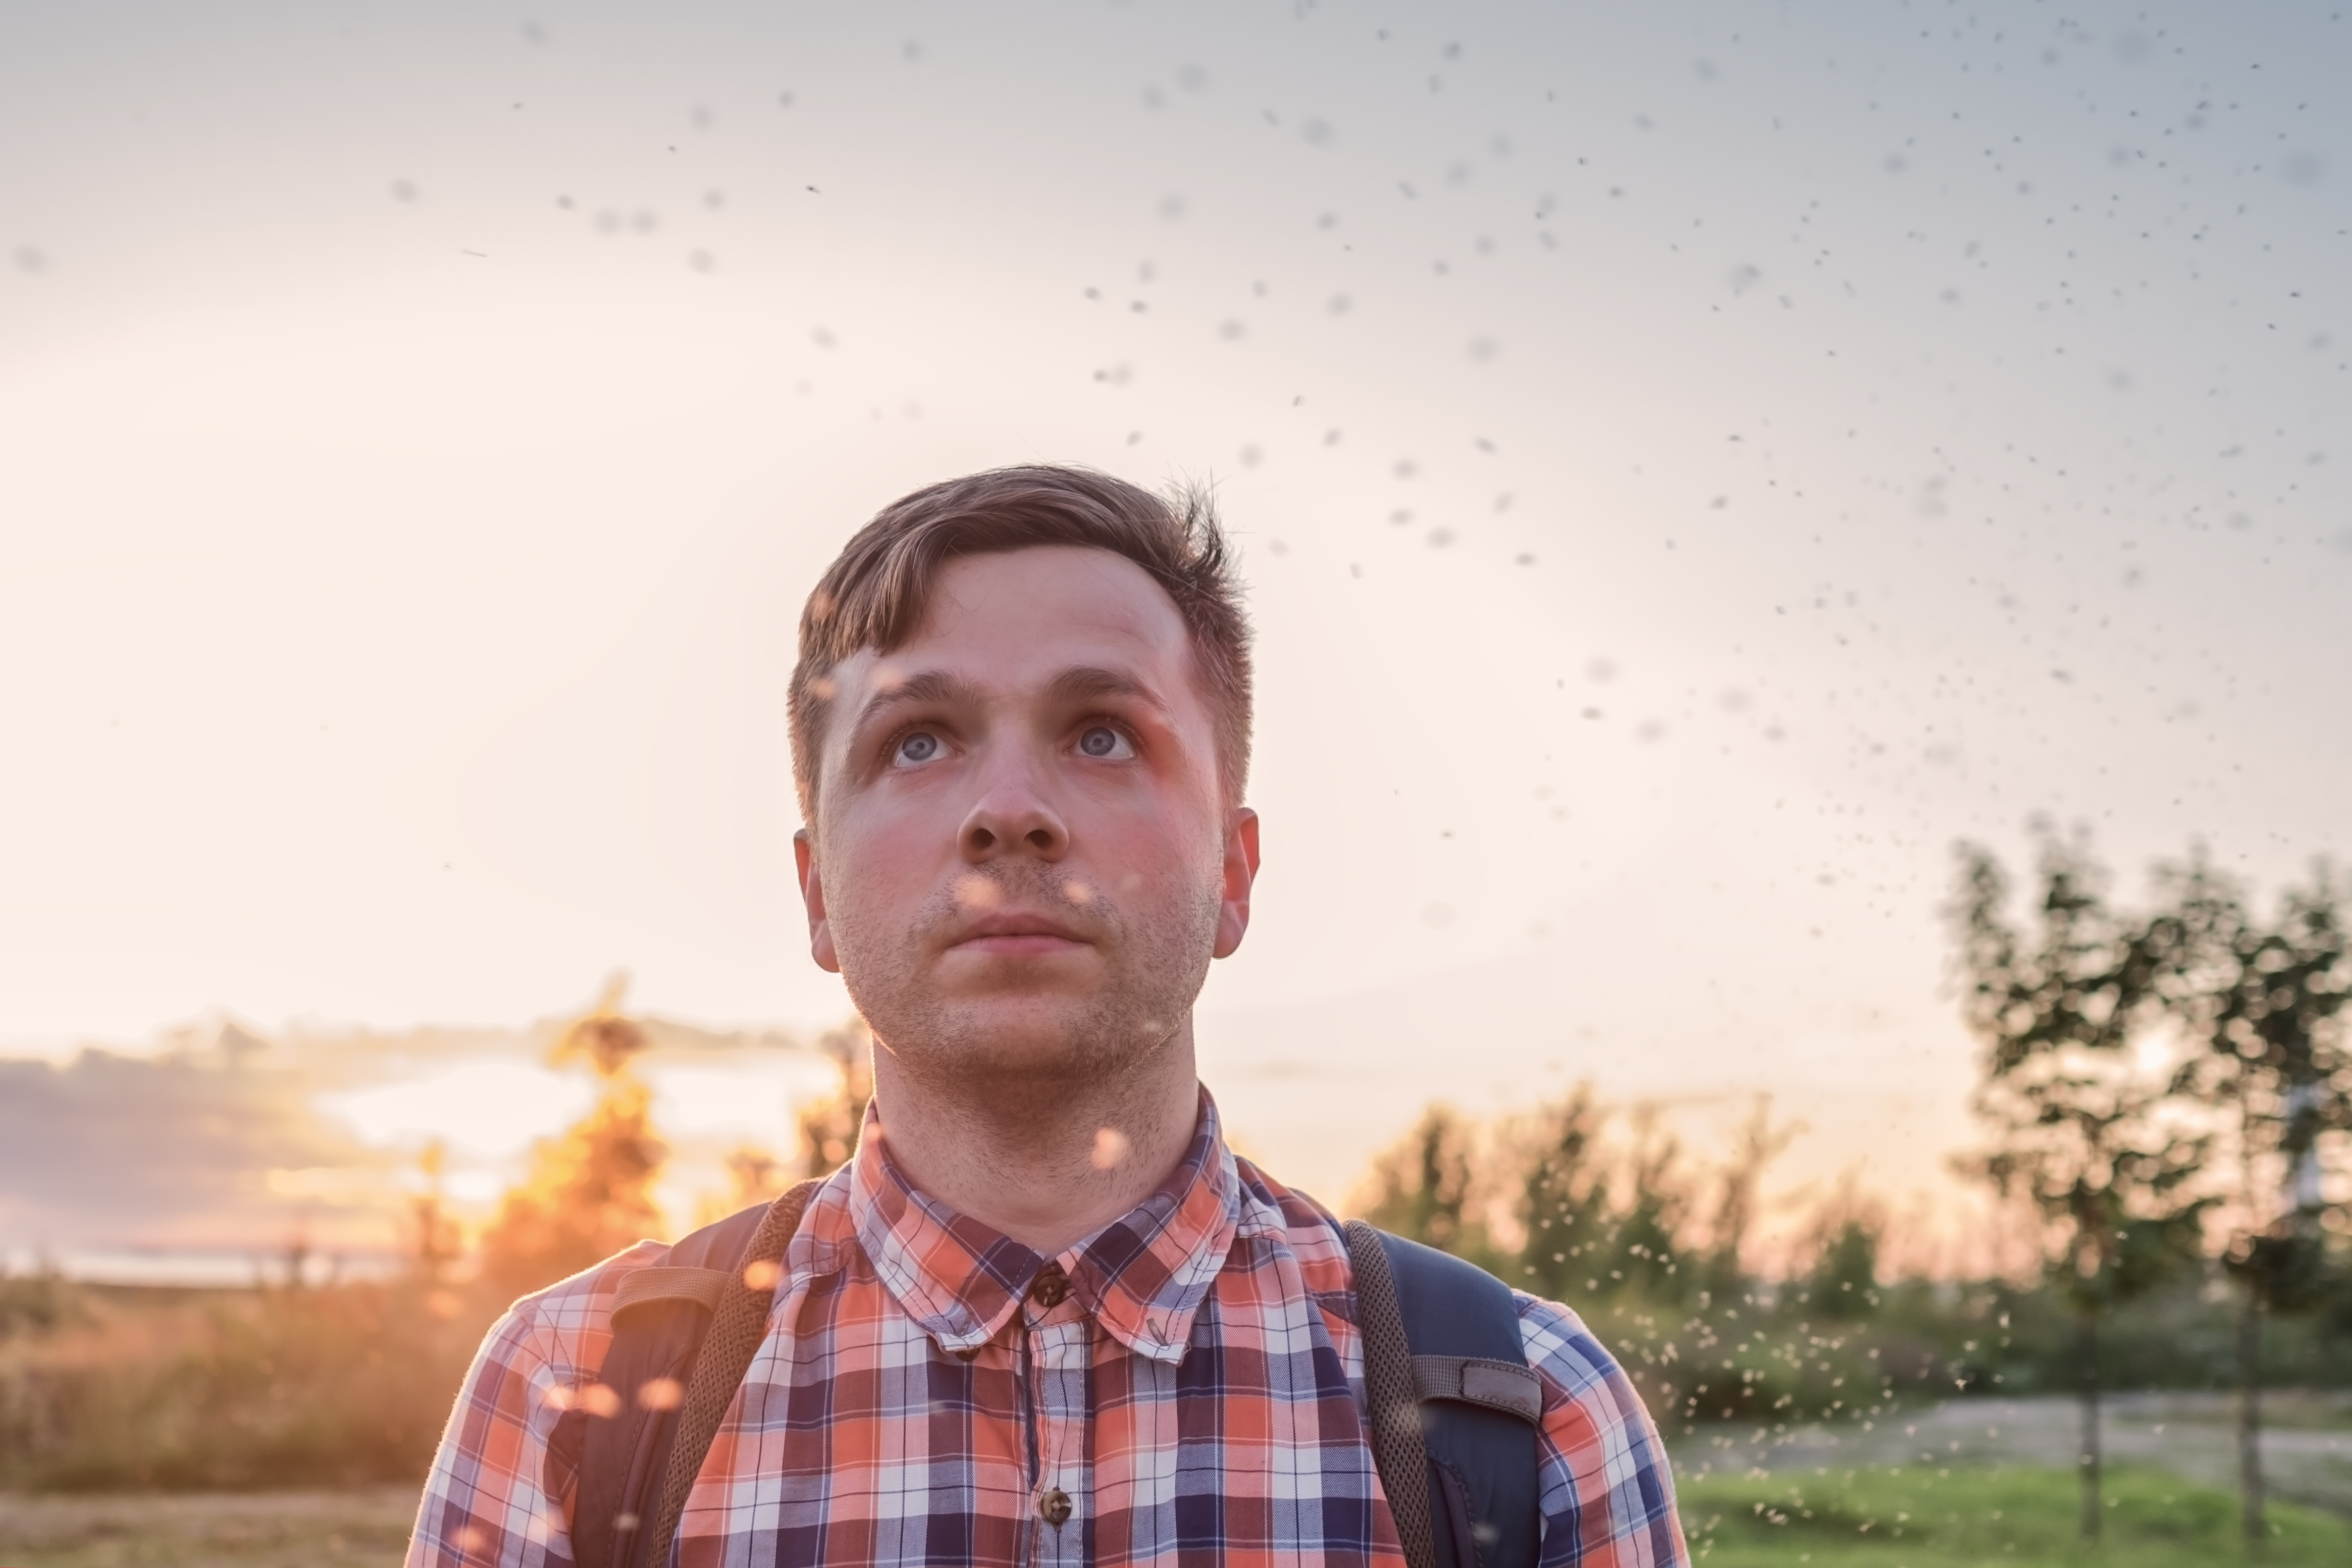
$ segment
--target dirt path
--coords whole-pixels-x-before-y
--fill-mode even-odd
[[[1696,1474],[1731,1471],[2013,1464],[2067,1467],[2075,1463],[2079,1413],[2071,1397],[2039,1396],[2026,1399],[1971,1398],[1904,1413],[1866,1431],[1855,1423],[1775,1430],[1770,1425],[1704,1424],[1668,1445],[1677,1468]],[[2233,1490],[2237,1484],[2235,1404],[2229,1394],[2164,1393],[2110,1395],[2105,1403],[2104,1444],[2107,1463],[2164,1468],[2200,1484]],[[2352,1516],[2352,1395],[2268,1394],[2263,1455],[2269,1488],[2277,1496]]]

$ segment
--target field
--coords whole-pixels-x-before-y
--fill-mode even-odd
[[[2210,1394],[2134,1394],[2111,1399],[2105,1428],[2111,1459],[2103,1543],[2087,1551],[2076,1541],[2078,1489],[2070,1467],[2075,1410],[2064,1398],[1947,1401],[1871,1428],[1717,1424],[1678,1434],[1671,1445],[1694,1557],[1708,1568],[1946,1568],[1982,1564],[2178,1568],[2248,1561],[2239,1531],[2230,1400]],[[383,1487],[294,1491],[0,1493],[0,1568],[290,1568],[320,1563],[388,1568],[399,1563],[415,1501],[412,1487]],[[2273,1488],[2265,1568],[2352,1564],[2352,1405],[2343,1395],[2273,1394],[2264,1455]]]
[[[2051,1468],[1922,1468],[1901,1472],[1837,1472],[1826,1476],[1711,1477],[1685,1484],[1682,1503],[1695,1560],[1713,1568],[1973,1568],[1977,1565],[2114,1564],[2120,1568],[2202,1568],[2250,1560],[2239,1534],[2239,1509],[2234,1496],[2146,1468],[2110,1473],[2103,1542],[2087,1549],[2077,1538],[2077,1485],[2071,1472]],[[2352,1561],[2352,1522],[2292,1503],[2270,1510],[2271,1536],[2259,1560],[2272,1568],[2337,1568]]]
[[[1956,1568],[1964,1564],[2114,1564],[2152,1568],[2243,1562],[2231,1399],[2209,1393],[2118,1394],[2108,1399],[2103,1435],[2109,1460],[2103,1542],[2086,1550],[2078,1540],[2079,1488],[2072,1466],[2078,1416],[2074,1401],[2059,1398],[1948,1400],[1864,1430],[1855,1424],[1779,1430],[1759,1424],[1701,1426],[1673,1443],[1684,1516],[1695,1556],[1711,1568]],[[2352,1563],[2352,1406],[2341,1394],[2273,1394],[2263,1445],[2272,1536],[2261,1561],[2274,1566]]]
[[[1684,1512],[1695,1559],[1707,1568],[2037,1568],[2114,1563],[2118,1568],[2193,1568],[2245,1561],[2235,1497],[2151,1469],[2131,1469],[2111,1476],[2105,1542],[2087,1551],[2077,1542],[2075,1479],[2064,1469],[2001,1468],[1694,1478],[1683,1484]],[[415,1500],[406,1488],[360,1491],[0,1498],[0,1563],[11,1568],[304,1568],[316,1564],[394,1568],[400,1561]],[[2352,1560],[2352,1521],[2296,1505],[2274,1504],[2265,1568],[2341,1568]]]
[[[266,1493],[111,1494],[32,1496],[0,1494],[0,1564],[7,1568],[397,1568],[417,1505],[414,1488]]]

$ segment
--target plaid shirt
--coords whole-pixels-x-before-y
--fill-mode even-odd
[[[1361,1341],[1342,1230],[1330,1215],[1233,1155],[1207,1096],[1189,1153],[1161,1189],[1123,1218],[1050,1260],[918,1193],[891,1165],[873,1121],[855,1160],[820,1189],[790,1247],[766,1335],[685,1504],[673,1562],[680,1568],[928,1564],[1389,1565],[1404,1563],[1367,1436]],[[628,1269],[663,1262],[667,1249],[649,1241],[517,1303],[486,1338],[457,1403],[425,1488],[408,1568],[568,1568],[577,1446],[556,1436],[564,1414],[612,1400],[597,1384],[615,1287]],[[1687,1563],[1666,1460],[1651,1421],[1624,1373],[1569,1309],[1519,1294],[1522,1337],[1545,1394],[1538,1451],[1544,1568],[1676,1568]]]

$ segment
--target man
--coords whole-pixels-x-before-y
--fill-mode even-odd
[[[1364,1415],[1365,1351],[1346,1243],[1333,1216],[1232,1153],[1195,1069],[1192,1009],[1210,963],[1240,946],[1259,859],[1259,820],[1242,802],[1251,740],[1249,637],[1224,542],[1202,496],[1171,504],[1099,473],[1035,467],[981,474],[924,489],[887,508],[845,546],[803,611],[789,711],[803,829],[794,840],[814,960],[842,975],[873,1034],[875,1095],[856,1156],[816,1191],[782,1255],[764,1331],[676,1521],[677,1564],[1403,1563]],[[572,1563],[583,1407],[618,1401],[600,1381],[620,1280],[667,1255],[649,1242],[518,1303],[487,1339],[436,1458],[408,1562],[414,1566]],[[1536,1477],[1544,1564],[1632,1568],[1686,1562],[1658,1436],[1626,1378],[1567,1308],[1518,1296],[1519,1337],[1542,1388]]]

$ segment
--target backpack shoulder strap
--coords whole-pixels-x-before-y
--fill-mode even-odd
[[[655,1568],[666,1566],[683,1506],[725,1415],[764,1336],[774,1293],[782,1278],[782,1262],[808,1205],[823,1182],[813,1178],[788,1190],[768,1209],[734,1265],[711,1311],[709,1327],[686,1384],[671,1447],[663,1468],[657,1507],[648,1519],[642,1563]]]
[[[733,1291],[752,1294],[742,1277],[765,1233],[781,1226],[782,1239],[769,1262],[777,1264],[819,1182],[803,1183],[770,1205],[756,1205],[695,1232],[673,1246],[667,1265],[635,1269],[622,1278],[612,1308],[614,1332],[598,1381],[616,1396],[611,1416],[588,1416],[572,1510],[572,1545],[577,1568],[628,1568],[660,1560],[646,1551],[661,1507],[663,1485],[677,1450],[709,1331]],[[779,1275],[758,1272],[761,1325]],[[697,1470],[719,1422],[713,1417],[693,1453]],[[729,1394],[750,1361],[748,1352],[729,1384]]]
[[[1364,1340],[1365,1375],[1374,1458],[1409,1568],[1435,1568],[1420,1407],[1412,1376],[1412,1358],[1381,1233],[1360,1219],[1345,1225],[1360,1330]]]
[[[1375,1457],[1412,1568],[1532,1568],[1538,1557],[1536,1428],[1541,1418],[1541,1381],[1527,1364],[1515,1300],[1507,1286],[1475,1265],[1355,1221],[1346,1226],[1366,1350],[1366,1376],[1374,1425]]]

